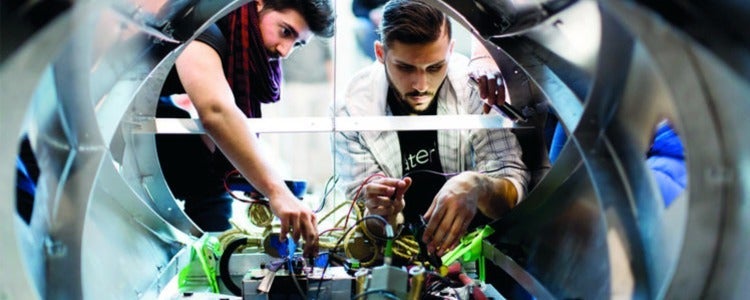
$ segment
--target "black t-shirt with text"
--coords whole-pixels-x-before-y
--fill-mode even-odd
[[[412,178],[412,184],[405,196],[406,205],[403,212],[406,222],[415,222],[427,211],[434,197],[446,181],[445,177],[441,174],[443,170],[439,154],[436,130],[428,130],[424,131],[399,131],[398,135],[400,148],[402,156],[402,174]],[[399,116],[410,114],[403,109],[396,98],[394,91],[390,88],[387,101],[394,115]],[[437,115],[437,101],[433,101],[431,105],[420,115]]]
[[[416,224],[420,215],[424,215],[427,211],[437,193],[446,182],[448,178],[444,173],[440,159],[437,134],[437,130],[426,130],[424,131],[399,131],[398,135],[402,159],[402,170],[403,176],[412,178],[412,184],[405,196],[405,206],[403,212],[405,222]],[[389,88],[387,103],[395,116],[410,115],[398,101],[393,89]],[[472,230],[484,224],[489,224],[492,220],[477,210],[468,230]],[[437,99],[434,99],[428,108],[418,115],[437,115]]]

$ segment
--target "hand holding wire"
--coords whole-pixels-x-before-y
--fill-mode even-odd
[[[495,61],[488,55],[483,55],[472,58],[469,64],[469,76],[477,85],[480,94],[480,98],[485,99],[486,103],[484,107],[484,112],[487,114],[494,105],[501,105],[505,100],[506,93],[502,75]]]
[[[370,214],[379,215],[385,218],[390,222],[394,221],[396,217],[403,209],[405,205],[404,195],[410,186],[412,181],[409,177],[402,179],[384,177],[369,182],[364,188],[364,192],[365,206]]]
[[[504,115],[513,121],[527,122],[527,118],[519,111],[506,101],[506,87],[503,76],[494,61],[490,56],[479,56],[471,60],[470,65],[469,77],[475,83],[484,104],[483,110],[485,114],[490,112],[490,110],[494,110]]]
[[[437,252],[437,256],[441,256],[460,242],[460,238],[464,235],[471,221],[474,217],[477,211],[478,203],[482,188],[481,181],[477,178],[478,173],[464,172],[448,180],[435,197],[424,217],[428,222],[422,238],[427,245],[429,253]]]

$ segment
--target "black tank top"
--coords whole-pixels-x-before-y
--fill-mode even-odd
[[[223,182],[225,174],[234,168],[218,149],[213,154],[207,148],[199,135],[173,134],[160,134],[155,136],[159,161],[166,180],[174,196],[180,199],[195,198],[203,198],[218,195],[225,192]],[[221,56],[222,62],[226,61],[227,44],[224,33],[217,24],[213,24],[195,39],[204,43],[211,47]],[[173,66],[166,78],[160,94],[163,98],[175,94],[186,93]],[[155,117],[162,118],[190,118],[188,113],[165,101],[159,101]],[[172,51],[165,48],[160,54],[167,54],[163,51]]]

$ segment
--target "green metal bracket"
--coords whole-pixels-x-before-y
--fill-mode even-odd
[[[494,233],[494,229],[490,226],[486,226],[462,237],[458,246],[441,257],[443,265],[449,265],[451,264],[460,258],[462,261],[467,262],[475,261],[479,260],[479,276],[480,280],[485,281],[485,262],[482,243],[484,239]]]
[[[219,288],[217,279],[216,259],[221,256],[222,249],[217,237],[206,234],[193,243],[191,247],[190,261],[187,266],[180,270],[178,284],[180,291],[185,291],[195,287],[195,281],[191,279],[191,275],[195,274],[194,269],[199,268],[205,276],[209,286],[214,293],[219,293]]]

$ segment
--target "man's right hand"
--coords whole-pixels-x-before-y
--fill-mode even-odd
[[[382,216],[394,226],[398,215],[403,209],[405,205],[404,195],[410,186],[412,181],[409,177],[403,179],[391,178],[379,178],[368,183],[364,188],[364,192],[365,206],[369,214],[374,214]]]
[[[304,205],[290,193],[284,193],[275,197],[270,197],[270,205],[272,212],[281,220],[281,229],[280,236],[282,240],[286,238],[287,234],[291,232],[295,242],[299,242],[300,236],[305,242],[303,253],[304,257],[315,257],[318,253],[318,238],[317,223],[315,215],[312,210]]]
[[[484,113],[488,113],[493,105],[501,106],[506,100],[506,91],[503,77],[495,61],[488,55],[485,55],[477,57],[471,59],[469,66],[469,77],[475,81],[480,94],[480,98],[486,100],[484,107]]]

